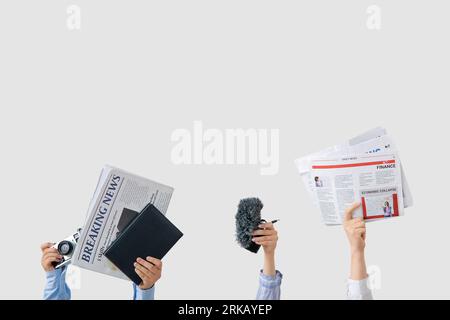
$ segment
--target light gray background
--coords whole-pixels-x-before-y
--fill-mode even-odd
[[[279,219],[278,268],[283,272],[282,299],[344,298],[349,265],[346,240],[341,229],[324,227],[301,182],[293,162],[296,158],[344,140],[377,125],[385,126],[396,140],[416,203],[402,218],[368,225],[367,262],[381,268],[382,288],[374,293],[377,298],[448,298],[450,260],[448,254],[450,217],[448,206],[449,124],[449,6],[447,1],[247,1],[105,1],[8,1],[0,3],[0,41],[1,237],[0,298],[40,298],[45,276],[40,265],[39,243],[48,240],[61,240],[82,223],[101,167],[107,163],[176,187],[168,216],[186,235],[164,260],[163,278],[157,285],[157,298],[254,299],[262,256],[249,254],[234,243],[234,216],[239,198],[256,194],[265,202],[264,216]],[[260,176],[258,166],[175,166],[170,161],[171,133],[178,128],[192,129],[193,120],[202,120],[206,128],[280,128],[281,166],[278,176]],[[73,291],[73,298],[98,298],[129,299],[132,293],[130,283],[83,270],[80,290]],[[366,29],[366,8],[374,3],[382,8],[382,23],[380,32]],[[82,9],[81,31],[71,31],[66,28],[66,8],[73,3]]]

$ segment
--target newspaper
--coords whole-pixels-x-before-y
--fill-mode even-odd
[[[319,202],[312,167],[314,160],[323,159],[333,160],[349,158],[353,156],[387,155],[396,154],[396,167],[400,172],[400,177],[399,179],[401,186],[400,190],[403,203],[401,210],[413,205],[413,198],[402,166],[398,156],[398,151],[393,140],[384,128],[378,127],[361,134],[341,144],[333,146],[312,154],[303,157],[296,160],[296,164],[306,189],[315,205],[322,209]],[[341,223],[337,214],[332,218],[322,212],[322,217],[329,217],[323,221],[327,224],[337,224]]]
[[[103,254],[120,233],[148,203],[151,203],[164,214],[166,213],[174,190],[173,188],[135,175],[110,166],[105,166],[102,170],[96,189],[90,203],[86,220],[79,240],[72,258],[72,263],[82,268],[128,280],[126,276],[111,263]]]
[[[398,216],[403,214],[404,209],[400,165],[400,161],[396,154],[376,154],[370,155],[342,157],[319,159],[312,159],[312,172],[317,202],[321,211],[322,219],[325,224],[342,224],[345,209],[358,200],[362,206],[354,212],[354,217],[362,217],[366,220],[372,220]]]
[[[295,162],[305,187],[314,203],[317,204],[315,196],[315,191],[311,173],[311,159],[316,158],[339,155],[360,154],[370,154],[387,152],[398,153],[398,151],[392,138],[389,136],[384,128],[378,127],[377,128],[370,130],[351,139],[342,144],[327,148],[323,150],[298,159]],[[411,191],[402,166],[400,166],[402,179],[404,203],[405,208],[411,207],[413,204],[413,199]]]

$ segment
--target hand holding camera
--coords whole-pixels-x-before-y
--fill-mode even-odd
[[[61,241],[58,243],[49,243],[49,242],[41,244],[42,257],[41,262],[42,266],[46,272],[52,271],[55,269],[57,269],[69,264],[79,238],[81,233],[81,228],[79,228],[74,234]]]
[[[43,269],[47,272],[53,271],[53,270],[64,267],[70,263],[81,233],[81,229],[77,229],[75,233],[58,243],[52,243],[48,242],[41,245],[42,257],[41,262]],[[143,281],[139,286],[139,289],[146,290],[152,287],[160,279],[162,271],[162,261],[152,257],[147,257],[145,260],[141,258],[137,258],[134,265],[135,271]]]
[[[43,243],[41,246],[42,256],[41,260],[41,264],[44,270],[44,271],[49,272],[54,270],[55,268],[55,264],[59,263],[61,261],[62,257],[58,252],[56,248],[53,247],[54,243],[52,243],[46,242],[48,243]]]

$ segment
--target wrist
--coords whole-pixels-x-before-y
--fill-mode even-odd
[[[352,258],[359,258],[364,257],[365,253],[364,254],[364,249],[358,248],[351,248],[351,254]]]
[[[56,276],[62,274],[62,270],[61,268],[57,269],[53,268],[53,269],[47,271],[46,269],[45,272],[45,273],[47,277],[51,277]]]
[[[352,252],[351,258],[351,262],[350,279],[357,281],[359,281],[367,278],[367,274],[366,265],[365,261],[364,250],[356,250]]]
[[[56,270],[53,265],[53,264],[48,265],[46,264],[41,264],[44,271],[45,272],[51,272],[55,270]]]
[[[149,290],[153,288],[155,284],[154,282],[153,284],[145,286],[139,286],[139,290],[140,289],[143,291]]]
[[[275,259],[274,252],[265,252],[264,261],[263,273],[268,276],[275,276],[276,272],[275,265]]]

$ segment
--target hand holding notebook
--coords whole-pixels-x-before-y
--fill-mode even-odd
[[[137,258],[153,257],[161,260],[183,235],[181,231],[174,225],[155,207],[149,203],[125,229],[104,253],[107,258],[131,280],[138,286],[142,281],[138,274],[136,273],[134,264]]]

